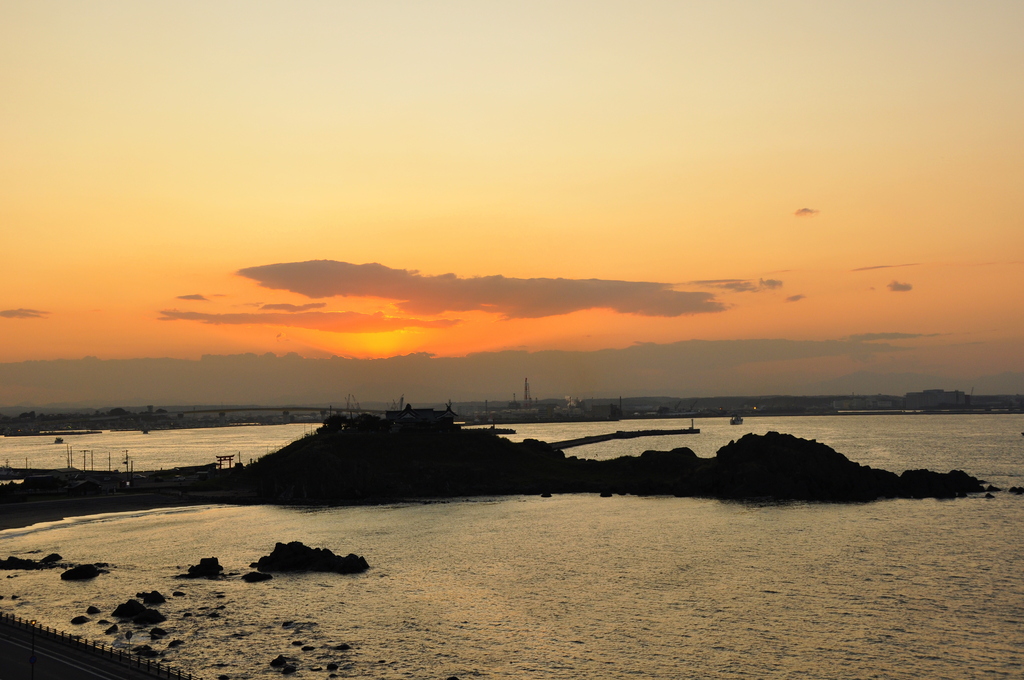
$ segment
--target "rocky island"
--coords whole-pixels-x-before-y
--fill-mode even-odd
[[[699,458],[689,447],[606,460],[579,459],[534,439],[518,443],[477,430],[405,434],[324,428],[232,474],[232,482],[255,487],[260,498],[269,502],[315,502],[344,503],[487,495],[578,493],[696,496],[729,499],[762,498],[841,502],[868,501],[883,498],[950,498],[985,491],[981,481],[963,472],[906,471],[899,474],[854,463],[825,444],[774,432],[763,435],[749,434],[721,448],[714,458]]]

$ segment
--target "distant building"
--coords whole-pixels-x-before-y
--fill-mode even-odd
[[[880,395],[879,396],[853,397],[845,399],[837,399],[832,401],[832,408],[839,410],[880,410],[897,408],[899,405],[891,397]]]
[[[906,409],[911,410],[922,410],[946,407],[965,406],[966,402],[965,393],[961,391],[947,391],[939,389],[921,391],[906,394]]]
[[[391,432],[434,432],[456,430],[460,427],[455,423],[456,414],[452,411],[450,403],[443,411],[432,409],[415,409],[408,403],[403,410],[386,411],[385,415],[386,419],[391,425]]]
[[[621,411],[618,406],[611,404],[597,404],[591,406],[591,416],[594,418],[600,418],[612,420],[621,418]]]

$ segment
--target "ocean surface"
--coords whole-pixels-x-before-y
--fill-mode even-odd
[[[279,653],[297,659],[298,677],[327,678],[327,663],[337,663],[339,677],[418,678],[1019,678],[1024,670],[1024,497],[1003,493],[955,500],[890,500],[859,504],[757,503],[659,497],[565,495],[548,498],[518,496],[334,509],[214,506],[80,518],[0,532],[0,557],[59,553],[72,562],[110,562],[110,572],[88,583],[61,582],[56,571],[2,572],[0,609],[96,639],[111,640],[98,621],[138,591],[185,592],[162,605],[169,637],[151,643],[141,631],[133,640],[165,652],[165,660],[209,678],[261,678],[279,674],[268,665]],[[896,416],[749,418],[738,427],[724,419],[696,420],[699,435],[621,440],[567,450],[567,454],[600,458],[687,445],[704,457],[746,432],[782,431],[827,443],[856,461],[898,472],[909,468],[962,469],[997,486],[1024,486],[1024,417],[1016,415]],[[302,425],[156,433],[108,433],[90,436],[115,450],[130,436],[139,456],[165,467],[206,462],[224,451],[255,457],[304,434]],[[361,575],[278,575],[263,583],[174,579],[202,557],[217,556],[228,571],[239,575],[280,540],[364,555],[372,569]],[[689,419],[573,425],[517,425],[515,438],[557,440],[621,429],[688,427]],[[80,627],[69,623],[92,604],[104,612]],[[8,437],[0,442],[15,465],[17,445]]]

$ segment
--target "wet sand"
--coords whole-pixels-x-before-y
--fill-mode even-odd
[[[138,493],[63,499],[0,504],[0,531],[4,530],[29,526],[36,523],[57,521],[65,518],[98,514],[144,510],[160,508],[207,504],[215,501],[153,493]]]

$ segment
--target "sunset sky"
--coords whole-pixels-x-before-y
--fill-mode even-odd
[[[825,378],[859,370],[970,376],[1024,371],[1024,2],[522,2],[85,2],[2,0],[0,9],[0,362],[57,359],[185,358],[246,352],[372,358],[423,351],[446,357],[502,350],[600,350],[650,343],[771,339],[883,343],[897,350],[801,361],[767,357],[763,366]]]

